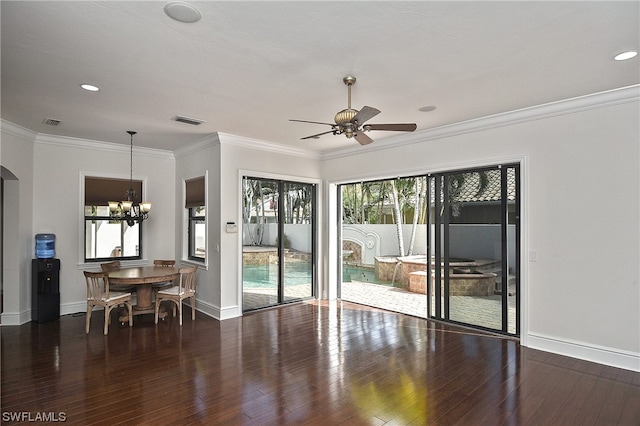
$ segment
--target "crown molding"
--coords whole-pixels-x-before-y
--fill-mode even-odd
[[[199,140],[174,151],[175,158],[181,158],[210,148],[216,145],[224,145],[235,146],[249,149],[275,153],[318,160],[321,158],[321,154],[317,152],[288,146],[262,140],[253,139],[241,136],[221,132],[217,132],[206,136]]]
[[[266,141],[218,132],[208,135],[197,141],[175,151],[171,151],[140,147],[133,147],[136,154],[162,158],[180,158],[216,145],[228,145],[298,157],[319,160],[325,160],[390,149],[481,131],[564,115],[571,114],[633,102],[640,101],[640,84],[553,102],[437,127],[386,138],[366,147],[354,146],[320,152],[293,147]],[[106,142],[37,133],[0,118],[1,131],[32,142],[81,149],[103,150],[113,152],[129,152],[130,148],[125,145]]]
[[[120,144],[107,142],[60,136],[45,134],[37,134],[35,140],[36,144],[54,145],[68,148],[79,149],[86,149],[94,151],[103,151],[129,153],[131,149],[129,145]],[[137,147],[133,146],[133,152],[139,155],[158,158],[169,159],[175,158],[172,151],[141,147]]]
[[[434,140],[523,123],[591,110],[640,101],[640,84],[587,95],[525,108],[442,126],[432,128],[383,139],[365,147],[357,146],[324,151],[321,156],[322,160],[337,158],[412,145]]]
[[[194,142],[188,144],[179,148],[173,152],[176,159],[179,159],[187,156],[210,148],[216,145],[220,144],[219,137],[217,133],[206,135],[206,136]]]
[[[34,142],[37,136],[37,133],[25,128],[0,118],[0,128],[3,133],[6,133],[19,138]]]
[[[231,145],[250,149],[263,151],[292,156],[318,160],[322,159],[321,153],[314,151],[298,148],[261,140],[253,139],[245,137],[218,132],[220,145]]]

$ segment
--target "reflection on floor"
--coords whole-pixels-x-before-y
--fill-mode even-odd
[[[424,294],[414,293],[398,288],[354,281],[342,283],[341,298],[346,301],[357,303],[423,318],[427,318],[427,298]],[[452,296],[450,303],[450,319],[468,324],[475,325],[497,330],[501,330],[501,296],[497,295],[487,297],[465,296]],[[515,335],[515,296],[508,296],[509,307],[508,314],[508,332]],[[432,298],[432,310],[435,311],[434,306]]]
[[[96,315],[90,334],[85,334],[85,315],[64,315],[57,321],[2,327],[1,363],[2,424],[25,424],[25,419],[45,415],[53,422],[64,414],[65,425],[129,424],[134,425],[456,425],[640,425],[640,373],[528,348],[513,339],[351,303],[325,300],[294,304],[219,321],[198,311],[194,322],[187,306],[182,327],[172,315],[155,325],[153,315],[137,315],[133,328],[113,320],[107,336],[102,335],[102,316]]]
[[[243,292],[243,311],[253,310],[278,305],[277,288],[245,288]],[[296,300],[306,298],[311,294],[311,284],[302,284],[300,285],[287,285],[285,293],[285,301],[292,300]]]
[[[399,288],[355,281],[342,283],[341,296],[343,300],[427,319],[427,299],[425,295],[407,291]],[[450,304],[450,319],[456,321],[497,330],[501,330],[501,296],[496,295],[487,297],[463,296],[452,296]],[[276,289],[260,288],[254,288],[243,291],[243,311],[277,305],[277,294]],[[292,299],[303,298],[310,294],[310,284],[287,286],[287,297]],[[509,305],[508,316],[509,325],[508,332],[515,335],[515,296],[508,296]],[[432,299],[432,311],[435,311]]]

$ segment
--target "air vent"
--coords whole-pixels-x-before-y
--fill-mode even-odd
[[[54,126],[58,126],[61,122],[61,120],[46,118],[45,118],[42,123],[47,125]]]
[[[180,115],[173,117],[172,120],[175,121],[192,125],[199,125],[203,123],[204,123],[204,121],[199,119],[191,118],[184,116],[178,116]]]

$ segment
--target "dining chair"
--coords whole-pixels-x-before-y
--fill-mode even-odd
[[[112,261],[110,262],[101,263],[101,268],[103,272],[108,272],[116,270],[118,270],[122,267],[120,261]]]
[[[104,272],[94,272],[84,271],[87,288],[87,302],[86,325],[86,333],[89,334],[91,315],[94,306],[102,306],[104,310],[104,335],[108,335],[108,329],[110,322],[110,314],[113,308],[123,304],[128,308],[129,326],[133,326],[133,321],[131,297],[131,293],[112,291],[110,288],[108,274]]]
[[[121,269],[121,265],[120,261],[112,261],[108,262],[105,262],[100,265],[103,272],[107,274],[112,271],[115,271]],[[117,284],[115,285],[110,285],[110,290],[118,292],[128,293],[127,292],[132,294],[136,292],[136,286],[122,285]]]
[[[154,266],[163,267],[174,267],[176,262],[173,260],[165,260],[157,259],[153,261]],[[152,290],[155,296],[157,291],[164,288],[168,288],[173,285],[173,281],[164,282],[156,283],[152,285]]]
[[[110,272],[121,269],[121,265],[120,261],[112,261],[110,262],[101,263],[101,267],[102,271],[108,274]],[[135,286],[119,285],[112,285],[111,288],[112,290],[120,292],[131,292],[131,293],[135,292]]]
[[[192,316],[192,320],[195,320],[195,306],[196,278],[197,266],[180,268],[179,271],[180,275],[178,281],[178,285],[175,285],[167,289],[161,289],[156,292],[155,315],[155,322],[157,325],[158,321],[159,307],[161,302],[166,300],[175,303],[173,311],[173,316],[175,317],[177,307],[179,314],[179,323],[182,327],[182,302],[186,299],[190,299]]]
[[[154,265],[155,266],[170,267],[174,267],[175,265],[175,260],[161,260],[157,259],[153,261]]]

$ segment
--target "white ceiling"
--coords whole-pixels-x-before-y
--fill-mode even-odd
[[[135,146],[174,150],[216,131],[318,151],[358,145],[355,140],[333,135],[303,141],[299,138],[329,129],[323,125],[288,122],[291,118],[331,123],[336,112],[347,107],[347,91],[341,79],[350,73],[359,79],[353,89],[353,107],[372,106],[383,111],[369,123],[416,122],[419,130],[640,83],[640,59],[617,62],[611,58],[620,51],[640,49],[640,1],[492,2],[425,1],[421,2],[295,2],[189,1],[203,14],[200,22],[188,24],[173,20],[164,13],[163,2],[115,1],[1,1],[1,118],[39,133],[128,144],[127,130],[136,130]],[[170,120],[178,114],[206,121],[195,127]],[[81,90],[80,83],[93,83],[102,89],[94,93]],[[377,140],[394,135],[390,132],[372,132],[368,135]],[[62,120],[57,128],[42,123],[45,118]],[[420,112],[419,107],[437,106],[433,112]]]

